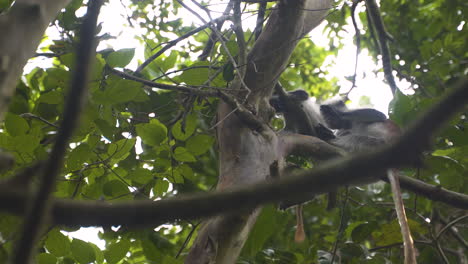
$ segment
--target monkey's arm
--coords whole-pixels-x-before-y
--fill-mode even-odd
[[[352,128],[353,124],[360,124],[382,122],[386,121],[387,117],[381,112],[377,110],[369,108],[358,109],[354,110],[347,110],[345,111],[338,109],[338,107],[334,105],[322,105],[320,108],[321,113],[328,126],[333,129],[348,129]]]
[[[330,141],[331,144],[339,147],[349,152],[359,152],[366,151],[373,147],[377,147],[381,146],[385,144],[385,139],[381,138],[364,135],[357,135],[350,133],[347,130],[339,132],[336,138]]]
[[[387,118],[383,113],[377,110],[369,108],[362,108],[364,109],[359,109],[342,112],[341,113],[341,117],[346,120],[348,120],[352,122],[359,122],[370,123],[379,122],[383,122],[388,119]]]

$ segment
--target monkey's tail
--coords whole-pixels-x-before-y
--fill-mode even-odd
[[[296,224],[295,241],[296,243],[300,243],[304,241],[305,240],[305,236],[303,220],[303,216],[302,211],[303,206],[304,205],[300,204],[296,206]]]
[[[405,264],[416,264],[416,254],[413,241],[405,211],[404,203],[403,202],[399,180],[397,173],[394,168],[387,171],[389,181],[391,186],[395,208],[398,220],[400,226],[404,244],[404,248]]]

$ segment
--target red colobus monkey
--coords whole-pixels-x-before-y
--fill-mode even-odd
[[[338,146],[349,152],[358,152],[391,143],[401,135],[401,130],[394,122],[386,118],[384,114],[374,109],[364,109],[348,110],[343,102],[337,104],[320,106],[320,111],[323,119],[328,127],[337,130],[335,134],[336,138],[329,140],[331,144]],[[399,182],[398,173],[395,169],[388,169],[387,174],[391,186],[395,208],[400,226],[404,244],[405,264],[411,264],[416,263],[416,255],[413,242],[406,215]]]
[[[332,103],[319,105],[311,100],[306,92],[302,90],[297,90],[288,93],[282,96],[273,96],[270,102],[277,112],[283,113],[286,124],[285,130],[301,134],[315,136],[347,151],[351,153],[363,151],[390,143],[401,135],[401,129],[392,121],[388,119],[384,114],[374,109],[369,108],[349,110],[346,106],[343,101],[337,101]],[[390,169],[387,174],[391,185],[397,216],[400,225],[404,243],[405,259],[405,263],[416,263],[416,256],[413,242],[407,220],[396,170]],[[301,206],[297,205],[297,226],[295,238],[296,242],[301,242],[305,237],[303,228]],[[374,177],[368,180],[364,179],[363,184],[373,182],[377,179]],[[335,130],[334,134],[329,129]]]

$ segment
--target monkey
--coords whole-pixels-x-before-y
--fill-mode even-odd
[[[270,105],[274,108],[277,113],[283,113],[286,124],[284,130],[287,131],[305,135],[315,136],[325,141],[335,138],[332,131],[324,126],[324,121],[321,117],[319,105],[309,97],[308,93],[302,89],[286,92],[283,91],[277,95],[273,95],[270,100]]]
[[[320,112],[323,119],[328,127],[332,129],[336,129],[336,138],[330,140],[329,143],[342,148],[351,153],[359,152],[390,143],[396,139],[401,135],[401,131],[397,124],[390,120],[382,113],[374,109],[369,108],[349,110],[343,102],[330,105],[320,105]],[[388,169],[387,176],[391,186],[395,208],[403,239],[404,247],[405,263],[416,263],[416,257],[413,240],[411,234],[406,214],[399,184],[398,171],[395,169]]]
[[[401,133],[400,129],[394,122],[390,120],[381,112],[371,108],[349,110],[341,99],[337,101],[320,105],[310,99],[306,91],[302,90],[297,90],[286,93],[280,90],[277,94],[270,99],[270,103],[277,112],[283,113],[286,123],[285,130],[308,135],[315,136],[331,144],[341,148],[351,153],[356,152],[364,151],[374,147],[381,146],[389,143],[398,137]],[[391,169],[386,173],[391,185],[398,220],[400,225],[404,243],[406,263],[416,263],[414,245],[407,220],[396,170]],[[296,205],[297,228],[295,236],[295,242],[302,242],[305,238],[302,215],[302,205]],[[365,179],[361,184],[375,182],[375,176],[370,179]],[[334,134],[331,129],[336,130]]]
[[[288,92],[285,92],[279,83],[275,86],[276,94],[271,97],[270,101],[270,105],[274,108],[277,113],[282,113],[286,123],[284,131],[313,136],[314,136],[326,141],[336,138],[332,131],[323,125],[325,122],[321,116],[319,106],[309,95],[306,91],[300,89]],[[292,204],[296,204],[296,223],[295,242],[299,243],[305,241],[305,236],[302,212],[302,203],[295,201]],[[328,196],[328,208],[333,208],[336,201],[336,192],[330,192]],[[280,209],[285,209],[291,206],[291,202],[289,201],[285,201],[280,204]]]

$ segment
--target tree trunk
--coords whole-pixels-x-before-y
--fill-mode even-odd
[[[29,58],[33,56],[49,24],[56,16],[60,9],[64,8],[70,0],[17,0],[13,6],[4,14],[0,18],[0,36],[2,36],[0,43],[0,120],[3,120],[4,113],[7,109],[10,100],[14,93],[18,81]]]
[[[292,52],[300,39],[323,20],[331,6],[331,0],[310,0],[306,1],[280,1],[271,15],[261,35],[248,55],[246,76],[243,81],[252,92],[248,99],[248,103],[263,120],[267,123],[269,109],[268,100],[280,75],[285,68]],[[231,187],[264,181],[274,176],[271,170],[281,170],[283,158],[280,141],[275,132],[270,130],[259,133],[247,128],[236,115],[230,115],[233,109],[221,102],[218,111],[218,119],[220,123],[217,128],[220,158],[220,169],[217,190],[224,191]],[[261,209],[261,207],[249,212],[240,212],[234,215],[224,215],[205,221],[198,233],[199,234],[186,259],[185,263],[235,263]]]

